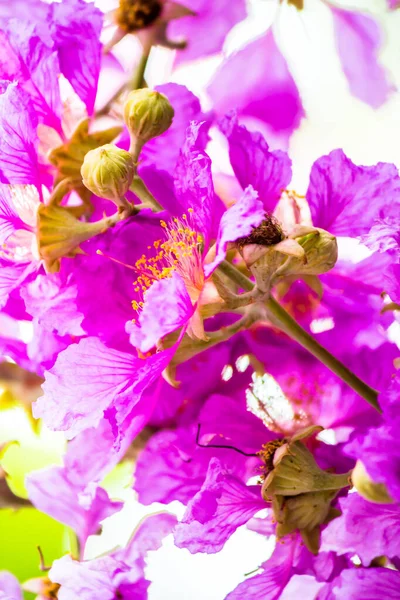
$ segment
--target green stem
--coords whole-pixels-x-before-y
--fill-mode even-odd
[[[270,297],[266,302],[267,310],[273,324],[277,326],[290,337],[301,345],[333,372],[378,411],[382,412],[378,403],[378,392],[369,386],[359,378],[322,346],[296,322],[274,298]],[[233,280],[243,289],[249,291],[254,288],[254,283],[232,265],[226,261],[222,262],[219,268],[222,272]]]
[[[163,210],[163,208],[154,197],[148,189],[143,180],[139,176],[135,176],[131,185],[130,190],[142,201],[143,205],[147,206],[153,209],[154,212],[159,212]]]

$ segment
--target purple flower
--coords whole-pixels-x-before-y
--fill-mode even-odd
[[[209,291],[207,280],[225,256],[228,244],[247,234],[264,218],[264,208],[253,189],[249,186],[237,203],[226,211],[221,218],[213,260],[206,258],[214,228],[216,215],[219,210],[219,201],[215,195],[211,176],[210,159],[198,145],[200,125],[192,124],[176,167],[175,194],[182,211],[180,219],[176,217],[170,222],[161,222],[165,235],[164,242],[155,241],[154,248],[158,251],[154,258],[141,258],[135,265],[140,274],[137,280],[135,291],[144,290],[143,302],[136,305],[139,310],[139,325],[129,323],[130,342],[142,352],[146,352],[153,348],[159,339],[181,327],[188,328],[189,336],[207,340],[199,308],[207,303]]]

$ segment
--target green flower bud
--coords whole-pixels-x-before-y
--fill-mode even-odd
[[[85,186],[94,194],[112,201],[119,207],[127,208],[127,203],[124,197],[128,190],[132,182],[135,172],[135,167],[133,159],[130,153],[111,144],[107,144],[90,151],[86,154],[81,168],[82,179]]]
[[[131,135],[132,145],[135,149],[137,155],[140,151],[141,147],[149,140],[162,134],[170,127],[174,116],[174,110],[168,99],[165,95],[147,88],[131,91],[126,100],[124,106],[124,120]]]
[[[358,459],[352,474],[352,482],[358,493],[364,498],[372,503],[385,504],[393,503],[393,500],[390,496],[384,484],[376,483],[370,478],[363,463]]]

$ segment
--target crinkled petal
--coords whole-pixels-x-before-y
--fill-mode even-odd
[[[36,266],[25,262],[23,263],[10,263],[7,261],[0,260],[0,308],[3,308],[6,304],[9,298],[10,293],[14,290],[35,270]]]
[[[265,507],[264,501],[251,488],[247,487],[238,479],[225,470],[217,458],[213,458],[210,462],[207,477],[201,489],[189,503],[182,521],[178,524],[175,534],[175,544],[181,548],[186,548],[192,553],[200,552],[215,553],[220,551],[225,543],[238,527],[244,524],[257,512]]]
[[[176,165],[175,176],[175,191],[183,213],[187,212],[189,208],[193,209],[192,220],[195,224],[197,231],[203,235],[205,245],[207,249],[216,215],[215,205],[219,203],[214,191],[211,170],[211,161],[208,155],[203,151],[199,141],[203,124],[192,122],[187,130],[186,139],[181,151]]]
[[[361,241],[373,252],[388,252],[400,258],[400,218],[396,216],[376,220],[368,233],[361,237]]]
[[[389,82],[384,67],[379,64],[379,53],[382,43],[382,32],[377,21],[370,16],[353,11],[331,6],[333,17],[337,48],[344,72],[349,84],[352,94],[376,109],[386,101],[389,95],[395,88]]]
[[[84,429],[98,425],[103,416],[112,420],[117,428],[129,416],[140,399],[143,392],[163,371],[175,352],[175,346],[145,359],[139,359],[130,354],[118,351],[107,347],[95,338],[86,338],[72,345],[59,355],[53,368],[46,373],[43,388],[44,394],[33,406],[35,417],[41,417],[51,429],[65,431],[71,438]],[[146,408],[141,405],[139,413],[143,416],[142,410]]]
[[[183,280],[177,273],[173,273],[171,277],[157,281],[150,287],[145,296],[144,305],[139,314],[139,326],[128,321],[127,330],[130,334],[130,343],[144,353],[152,349],[162,337],[187,324],[194,311],[193,306]]]
[[[400,303],[400,264],[394,264],[389,267],[387,271],[384,275],[384,282],[385,288],[389,295],[391,299],[395,302]]]
[[[30,499],[36,508],[49,515],[73,529],[79,537],[80,542],[83,548],[89,536],[98,532],[101,521],[119,511],[124,505],[120,502],[112,502],[109,498],[107,492],[101,488],[97,488],[93,495],[84,495],[81,488],[74,485],[69,481],[66,468],[56,466],[40,470],[29,474],[26,479],[26,485]]]
[[[5,183],[20,184],[33,184],[40,188],[40,178],[38,158],[36,147],[38,141],[37,130],[38,119],[29,95],[18,83],[1,82],[0,87],[1,91],[0,100],[0,180]]]
[[[369,502],[354,492],[347,497],[340,500],[341,516],[335,519],[327,526],[322,535],[322,550],[332,550],[339,554],[354,553],[359,556],[364,566],[369,566],[372,560],[380,556],[386,556],[390,559],[400,555],[400,504],[376,504]],[[373,531],[373,535],[368,536],[368,544],[365,537],[367,531]]]
[[[85,333],[81,326],[83,315],[76,307],[76,297],[77,293],[76,286],[69,280],[63,281],[59,273],[39,275],[21,291],[21,295],[24,300],[27,312],[38,320],[41,326],[51,331],[57,331],[61,336],[68,335],[80,337]]]
[[[291,161],[286,153],[282,151],[270,151],[267,143],[260,133],[248,131],[244,126],[239,125],[236,114],[232,113],[221,121],[220,125],[229,142],[229,151],[231,163],[236,176],[243,189],[250,185],[257,191],[266,211],[271,212],[273,211],[283,191],[289,185],[292,176]]]
[[[61,72],[70,82],[75,91],[85,104],[89,115],[92,114],[95,100],[100,69],[101,49],[100,35],[102,28],[103,16],[100,10],[93,3],[89,3],[82,0],[69,0],[68,2],[56,3],[51,4],[48,17],[54,42],[57,49]]]
[[[304,113],[299,93],[295,83],[290,73],[286,62],[275,41],[273,32],[269,30],[266,34],[251,42],[242,49],[228,57],[217,71],[208,91],[213,103],[213,107],[218,114],[222,115],[233,109],[237,109],[240,114],[255,117],[267,123],[273,131],[283,133],[287,138],[297,128]],[[237,80],[240,72],[240,81]]]
[[[379,218],[387,205],[388,197],[392,204],[400,206],[400,180],[397,169],[394,165],[387,163],[379,163],[374,166],[357,166],[340,150],[335,150],[328,155],[322,157],[315,162],[312,168],[307,196],[314,225],[326,229],[337,236],[357,236],[367,233],[375,219]]]
[[[171,21],[168,28],[168,37],[172,40],[187,40],[187,47],[177,53],[176,62],[180,62],[192,60],[221,51],[226,35],[235,24],[246,17],[246,8],[244,0],[203,0],[182,0],[181,4],[195,12],[195,16],[189,16]]]
[[[32,98],[33,106],[42,122],[60,132],[60,117],[62,108],[59,85],[59,77],[60,70],[58,57],[47,25],[43,23],[34,23],[18,19],[11,19],[8,23],[8,28],[7,32],[10,45],[14,51],[15,55],[10,61],[10,53],[5,57],[3,52],[8,50],[2,41],[3,54],[0,58],[0,72],[2,77],[11,81],[16,79]]]
[[[238,201],[224,213],[221,219],[216,246],[216,254],[215,259],[204,267],[205,276],[209,277],[218,265],[224,260],[229,242],[233,242],[239,238],[249,235],[254,227],[256,227],[265,218],[265,209],[263,203],[258,197],[258,193],[250,186],[249,186]]]
[[[115,553],[118,558],[131,565],[135,561],[145,558],[149,551],[156,551],[161,547],[163,539],[168,535],[172,533],[177,523],[177,519],[175,515],[163,511],[162,513],[151,515],[141,522],[128,545],[123,549]]]
[[[356,568],[345,570],[330,583],[323,588],[318,595],[316,600],[360,600],[361,598],[371,600],[398,600],[399,596],[400,582],[400,573],[395,571],[383,568]]]

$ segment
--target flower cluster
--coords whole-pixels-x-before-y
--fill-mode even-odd
[[[0,563],[0,600],[22,600],[25,589],[43,600],[144,600],[152,597],[147,564],[168,535],[176,547],[194,553],[218,554],[239,528],[272,540],[271,552],[259,558],[255,574],[240,574],[235,589],[226,588],[226,600],[400,598],[400,448],[397,437],[400,414],[399,348],[396,341],[400,303],[400,178],[395,164],[357,165],[339,148],[313,162],[305,195],[296,191],[287,141],[306,115],[299,86],[279,45],[279,24],[284,13],[301,18],[307,11],[308,0],[276,0],[276,14],[269,30],[228,56],[220,56],[238,24],[246,21],[248,6],[244,0],[120,0],[105,15],[89,0],[30,1],[0,7],[0,411],[19,415],[28,431],[21,439],[11,425],[0,440],[0,513],[10,508],[49,516],[70,540],[52,551],[37,538],[42,574],[31,568],[27,574]],[[337,56],[352,95],[376,110],[395,90],[379,58],[382,33],[375,17],[322,0],[318,4],[332,27]],[[148,87],[152,62],[160,45],[170,58],[174,70],[218,54],[220,59],[207,89],[210,110],[184,85],[170,82]],[[131,536],[115,545],[106,542],[106,526],[119,520]],[[134,527],[128,511],[133,495],[142,508],[157,503]],[[221,173],[210,157],[216,144],[231,173]],[[140,47],[141,53],[131,73],[123,52]]]

